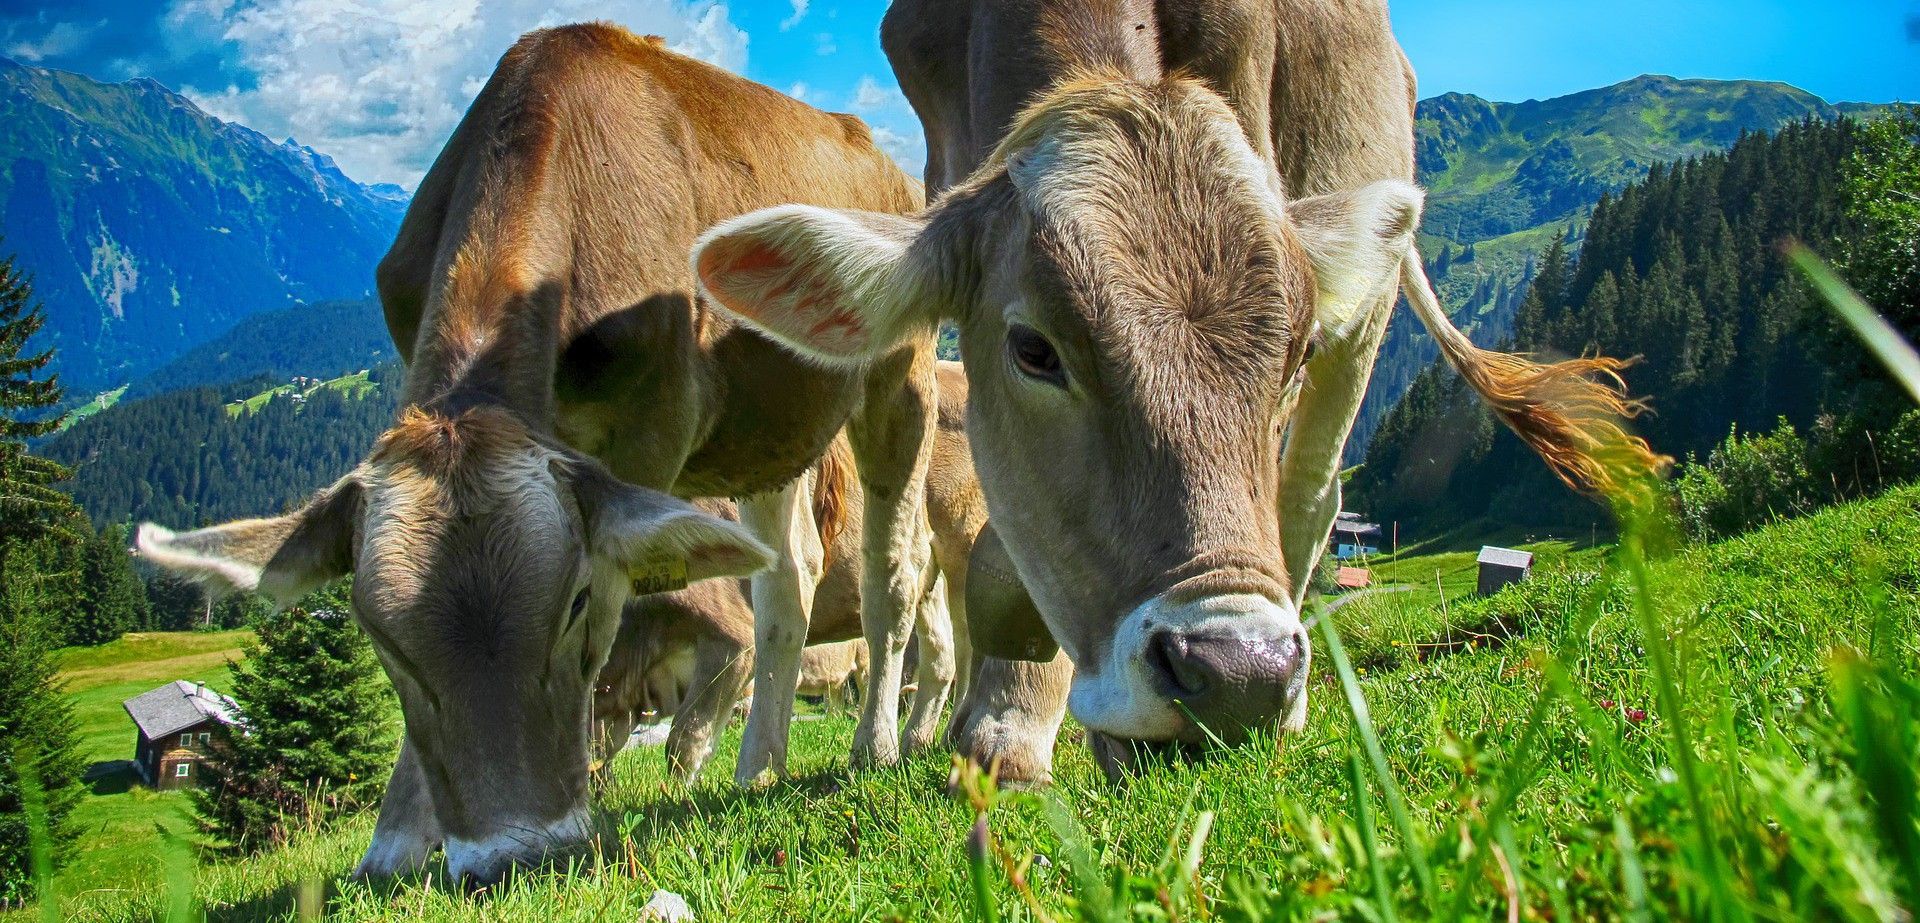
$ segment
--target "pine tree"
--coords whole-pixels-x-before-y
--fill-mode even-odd
[[[258,642],[248,648],[245,661],[232,665],[234,696],[244,716],[244,733],[231,734],[220,744],[218,761],[209,767],[206,783],[195,795],[204,829],[233,852],[249,852],[278,845],[304,826],[374,802],[394,758],[397,705],[365,635],[351,619],[345,583],[311,595],[299,605],[262,617],[256,624]]]
[[[126,530],[120,526],[110,526],[86,542],[80,554],[80,603],[66,627],[65,642],[70,645],[100,645],[116,639],[126,632],[146,627],[150,620],[150,609],[144,586],[135,572],[128,551]]]
[[[39,377],[53,357],[51,348],[25,355],[29,342],[44,326],[44,311],[33,299],[31,288],[10,257],[0,260],[0,541],[17,538],[38,539],[50,533],[74,541],[79,536],[70,529],[75,508],[69,497],[49,486],[72,475],[65,467],[27,452],[25,441],[54,432],[63,420],[57,416],[33,420],[29,416],[58,404],[63,394],[55,376]]]
[[[31,897],[30,821],[46,831],[56,862],[73,838],[68,818],[79,793],[80,762],[75,747],[75,724],[70,707],[58,686],[52,652],[60,637],[53,617],[70,601],[75,589],[70,546],[85,526],[69,498],[48,486],[68,475],[63,467],[28,453],[24,440],[52,431],[58,419],[29,420],[27,415],[58,403],[61,391],[54,379],[37,377],[51,359],[51,350],[21,357],[45,320],[22,276],[9,259],[0,260],[0,905]],[[41,811],[37,819],[27,818],[23,771],[39,783]]]

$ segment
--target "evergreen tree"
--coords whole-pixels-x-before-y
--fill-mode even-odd
[[[38,781],[43,810],[38,821],[49,836],[55,862],[64,855],[73,835],[67,819],[79,794],[80,763],[75,746],[75,726],[70,706],[58,686],[52,654],[60,639],[54,617],[71,600],[75,587],[70,545],[85,527],[70,499],[48,486],[66,476],[65,468],[29,453],[24,440],[52,431],[58,419],[29,420],[28,415],[58,403],[61,391],[53,378],[38,378],[51,358],[51,351],[22,356],[45,320],[22,276],[9,259],[0,261],[0,904],[24,900],[31,895],[29,832],[23,773]]]
[[[144,586],[133,569],[125,528],[115,524],[88,540],[80,552],[80,604],[66,627],[65,640],[68,645],[99,645],[116,639],[126,632],[147,627],[150,620],[150,608]]]
[[[263,617],[256,624],[258,639],[241,662],[232,665],[234,696],[244,716],[244,733],[227,734],[195,800],[205,829],[230,851],[249,852],[282,844],[298,828],[374,802],[395,756],[397,704],[365,636],[351,618],[345,582],[307,597],[301,604]]]

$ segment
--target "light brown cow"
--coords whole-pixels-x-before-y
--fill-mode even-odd
[[[1014,778],[1043,779],[1061,709],[1068,703],[1108,758],[1127,751],[1113,742],[1229,740],[1303,721],[1309,646],[1298,609],[1340,503],[1337,467],[1397,292],[1402,289],[1452,365],[1562,475],[1602,490],[1616,486],[1615,466],[1649,468],[1654,458],[1616,422],[1634,407],[1614,390],[1619,363],[1599,358],[1546,366],[1474,348],[1440,310],[1412,249],[1423,197],[1413,182],[1413,80],[1380,0],[896,0],[883,20],[883,45],[928,134],[928,187],[941,197],[923,217],[876,216],[800,205],[772,209],[730,221],[701,238],[700,280],[719,302],[821,363],[861,363],[944,319],[957,325],[970,389],[968,430],[995,531],[1076,674],[1062,698],[1064,665],[1002,665],[975,678],[957,733],[965,750]]]
[[[402,700],[407,737],[362,873],[412,870],[443,843],[451,876],[485,881],[586,838],[591,683],[605,660],[627,597],[695,580],[771,569],[754,577],[758,685],[784,693],[761,695],[735,775],[744,782],[783,768],[788,718],[818,559],[809,555],[802,475],[846,429],[866,492],[862,618],[878,687],[896,687],[926,555],[920,506],[934,414],[930,335],[906,337],[854,370],[808,363],[697,299],[687,254],[701,228],[752,209],[792,200],[885,213],[918,209],[921,196],[854,117],[826,113],[611,26],[586,24],[532,32],[507,52],[420,187],[377,278],[390,330],[409,366],[400,421],[363,464],[296,514],[178,535],[147,528],[140,544],[155,559],[284,597],[352,570],[355,608]],[[859,762],[897,760],[897,696],[869,695],[854,744]],[[665,495],[741,497],[741,529]]]
[[[744,586],[712,580],[677,592],[636,598],[628,603],[611,655],[596,684],[595,711],[602,748],[618,748],[646,712],[674,718],[666,746],[670,770],[677,778],[690,779],[708,756],[718,730],[723,727],[752,666],[753,615]],[[986,516],[963,430],[966,388],[958,363],[940,362],[938,370],[939,426],[927,484],[926,513],[932,531],[934,571],[918,611],[915,707],[902,732],[908,749],[933,742],[946,689],[953,687],[955,660],[967,664],[948,605],[963,613],[969,553]],[[824,550],[825,571],[815,590],[798,685],[800,694],[825,695],[854,675],[865,688],[868,660],[860,625],[862,492],[857,481],[844,475],[850,463],[843,440],[809,474],[813,500],[810,512]],[[695,505],[722,518],[732,518],[732,506],[724,501],[701,500]]]

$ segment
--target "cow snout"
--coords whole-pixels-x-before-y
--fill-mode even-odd
[[[1144,655],[1160,692],[1215,736],[1232,743],[1245,739],[1254,729],[1275,727],[1303,691],[1309,646],[1304,630],[1294,623],[1276,632],[1159,629],[1152,635]]]
[[[536,869],[562,862],[583,852],[590,835],[590,827],[586,813],[583,809],[570,814],[558,821],[544,824],[510,824],[488,835],[474,839],[449,837],[445,843],[448,876],[472,888],[497,884],[516,871]]]

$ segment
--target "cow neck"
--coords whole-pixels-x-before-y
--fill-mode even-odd
[[[481,406],[508,409],[533,431],[551,434],[555,421],[554,372],[556,360],[554,327],[558,319],[541,317],[542,311],[506,311],[484,323],[449,324],[437,334],[424,333],[414,361],[409,366],[403,404],[450,416]]]

